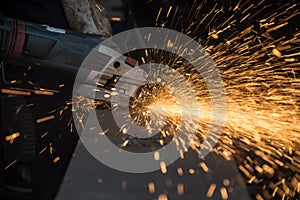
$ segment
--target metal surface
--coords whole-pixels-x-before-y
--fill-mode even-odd
[[[221,199],[220,188],[223,184],[223,179],[229,179],[231,184],[227,188],[230,199],[242,199],[246,200],[250,198],[245,187],[245,182],[238,170],[234,160],[228,161],[212,152],[206,157],[205,162],[209,169],[209,171],[205,173],[199,164],[204,161],[199,159],[196,153],[192,151],[188,152],[183,160],[179,159],[169,166],[166,175],[159,171],[149,173],[135,174],[120,172],[110,168],[104,165],[94,158],[79,141],[56,198],[56,200],[72,199],[76,200],[87,199],[92,200],[96,199],[115,200],[125,199],[132,200],[139,200],[143,199],[147,200],[158,199],[158,196],[163,193],[167,194],[169,200],[178,199],[188,199],[190,200],[207,199],[207,193],[208,189],[212,183],[216,183],[217,187],[211,199]],[[177,189],[178,184],[182,184],[184,188],[184,194],[179,197]],[[155,191],[152,195],[148,190],[148,183],[153,182],[155,186]],[[129,149],[134,150],[146,148],[139,145],[129,145]],[[182,168],[183,174],[181,175],[177,172],[178,168]],[[116,135],[112,135],[110,138],[118,139]],[[111,124],[108,120],[106,123]]]

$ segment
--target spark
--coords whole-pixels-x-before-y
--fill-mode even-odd
[[[39,153],[39,155],[40,155],[46,151],[48,147],[49,146],[44,147]]]
[[[202,166],[200,167],[204,170],[203,171],[207,173],[209,170],[209,169],[205,163],[203,162],[202,162],[198,165],[200,166]]]
[[[150,193],[152,194],[155,193],[155,184],[153,182],[149,182],[148,185],[149,194]]]
[[[125,191],[127,187],[127,181],[125,180],[123,180],[121,184],[121,187],[123,191]]]
[[[20,136],[20,132],[16,132],[12,134],[5,137],[5,140],[10,142],[10,144],[12,144],[16,138]]]
[[[54,95],[54,92],[50,91],[36,90],[34,90],[34,94],[41,95],[50,95],[50,96]]]
[[[195,175],[195,170],[191,168],[188,170],[189,174],[193,175],[194,173]]]
[[[6,94],[17,95],[30,96],[31,94],[30,92],[18,90],[12,89],[1,89],[1,93]]]
[[[184,194],[184,185],[180,183],[180,184],[177,185],[177,192],[178,196],[183,196]]]
[[[103,183],[103,179],[102,178],[98,178],[97,181],[100,185],[101,184]]]
[[[51,115],[49,116],[45,116],[47,117],[40,118],[36,120],[36,123],[39,123],[37,124],[42,123],[48,121],[55,118],[55,115]]]
[[[158,161],[160,159],[160,155],[158,151],[157,151],[155,152],[154,153],[154,160]]]
[[[46,131],[45,133],[41,134],[41,138],[45,138],[48,134],[50,132]]]
[[[209,198],[211,198],[213,195],[216,188],[216,184],[213,183],[211,184],[210,185],[207,192],[206,196]]]
[[[126,147],[129,142],[128,138],[127,140],[125,140],[121,146],[122,147]]]
[[[120,21],[123,20],[119,17],[111,17],[111,20],[114,21]]]
[[[49,146],[49,150],[50,154],[53,154],[55,150],[53,147],[52,143],[50,143]]]
[[[53,159],[53,163],[57,163],[60,159],[60,157],[58,156]]]
[[[164,175],[165,174],[167,173],[167,168],[165,162],[160,162],[161,171]]]
[[[225,187],[222,187],[220,190],[221,196],[223,200],[224,200],[228,199],[228,195],[227,190]]]
[[[230,184],[230,180],[228,179],[224,179],[223,182],[224,186],[229,186]]]
[[[182,168],[177,168],[177,172],[179,176],[183,176],[183,172]]]
[[[168,200],[168,196],[165,194],[161,194],[158,196],[158,200]]]
[[[7,165],[4,169],[6,170],[16,163],[17,161],[18,160],[14,160],[14,161]]]

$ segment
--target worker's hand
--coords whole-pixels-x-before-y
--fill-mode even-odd
[[[65,13],[67,19],[71,30],[79,32],[86,33],[97,34],[106,37],[111,37],[112,30],[109,18],[107,16],[106,11],[102,4],[102,0],[61,0]]]

